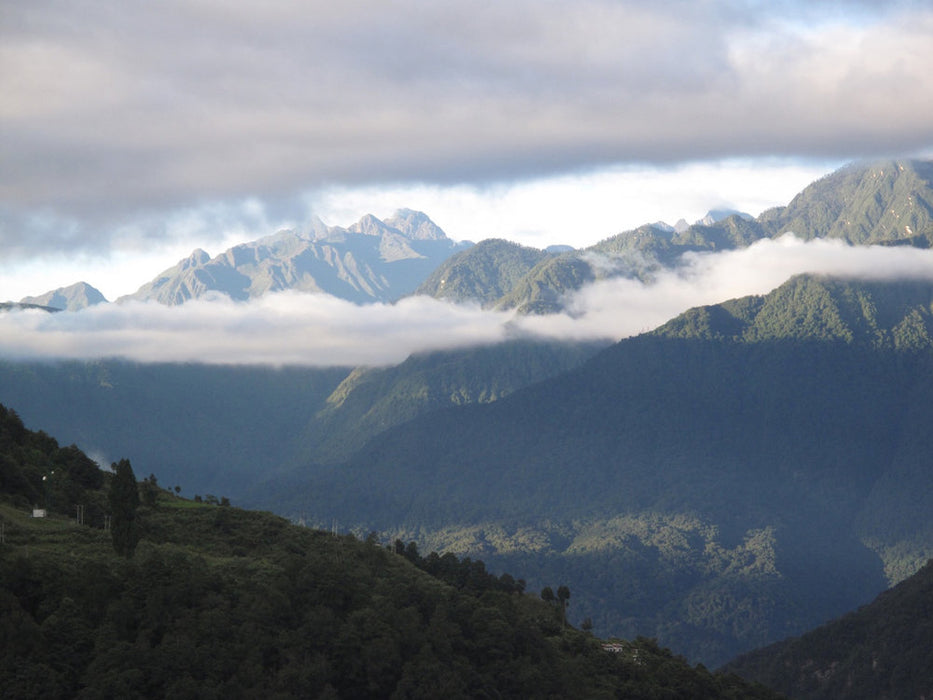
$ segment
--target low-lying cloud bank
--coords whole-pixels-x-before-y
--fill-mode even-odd
[[[11,358],[79,358],[118,357],[141,362],[200,362],[216,364],[248,364],[345,366],[390,364],[400,362],[412,352],[498,342],[506,336],[504,315],[485,312],[476,307],[451,305],[426,297],[409,298],[394,305],[376,304],[361,306],[327,295],[281,292],[243,303],[221,296],[190,301],[182,306],[170,307],[153,302],[100,305],[75,312],[18,311],[0,315],[0,356]]]
[[[933,280],[933,251],[904,247],[852,247],[839,242],[822,240],[806,242],[789,236],[760,242],[742,250],[690,255],[679,270],[662,272],[649,284],[627,279],[603,281],[584,288],[569,299],[570,313],[541,317],[527,317],[438,301],[427,297],[410,297],[397,303],[360,306],[328,296],[288,292],[269,295],[244,304],[223,297],[195,300],[177,308],[139,302],[96,306],[78,312],[50,314],[39,311],[16,311],[0,314],[0,357],[13,360],[118,357],[141,362],[199,362],[219,364],[249,364],[343,366],[395,364],[412,353],[494,343],[526,334],[558,339],[622,338],[650,330],[691,307],[716,303],[751,294],[765,294],[799,272],[871,279],[920,278]]]
[[[616,338],[627,337],[651,330],[692,307],[714,304],[743,296],[765,294],[797,274],[823,274],[848,278],[880,280],[889,279],[933,279],[933,251],[908,247],[852,246],[840,241],[821,239],[805,242],[789,234],[775,240],[762,240],[744,249],[714,253],[686,254],[680,269],[661,271],[650,285],[628,279],[618,278],[590,285],[569,299],[570,315],[522,318],[521,328],[550,336],[581,339],[601,334]]]

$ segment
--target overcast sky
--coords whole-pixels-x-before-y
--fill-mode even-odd
[[[708,0],[504,0],[498,3],[370,0],[335,2],[168,0],[163,2],[89,0],[0,2],[0,299],[17,299],[84,279],[112,298],[131,292],[198,246],[216,255],[225,248],[319,216],[330,225],[348,225],[369,211],[383,218],[402,206],[424,210],[455,240],[503,237],[540,247],[555,243],[583,246],[648,221],[700,218],[709,208],[729,206],[753,213],[787,201],[808,182],[850,160],[931,154],[933,136],[933,8],[929,2]]]

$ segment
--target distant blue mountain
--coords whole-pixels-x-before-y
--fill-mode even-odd
[[[72,285],[47,292],[41,295],[24,297],[20,302],[24,304],[32,304],[49,307],[60,310],[74,311],[102,303],[107,303],[106,299],[100,291],[85,282],[79,282]]]
[[[236,300],[255,298],[269,292],[288,290],[325,293],[354,302],[393,301],[411,292],[439,265],[451,255],[469,245],[454,242],[423,213],[404,209],[384,221],[369,214],[349,228],[331,227],[316,218],[303,230],[284,230],[270,236],[236,246],[213,258],[199,249],[131,294],[117,300],[153,300],[173,306],[212,293],[220,292]]]

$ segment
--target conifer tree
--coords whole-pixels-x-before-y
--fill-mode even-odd
[[[557,594],[557,599],[561,609],[562,621],[564,626],[566,626],[566,609],[570,595],[569,587],[562,585],[558,587]]]
[[[125,458],[111,465],[114,472],[109,494],[109,502],[112,516],[111,525],[112,538],[114,549],[118,554],[128,558],[133,555],[138,541],[138,534],[135,520],[136,510],[140,502],[137,484],[130,462]]]

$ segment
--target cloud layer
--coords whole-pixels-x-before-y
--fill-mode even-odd
[[[573,314],[542,317],[523,317],[466,306],[458,306],[423,297],[408,298],[396,304],[359,306],[331,297],[290,292],[268,295],[248,303],[235,303],[223,298],[196,300],[175,308],[147,302],[96,306],[81,311],[52,314],[36,311],[0,312],[0,359],[34,359],[118,357],[145,362],[205,362],[209,363],[336,366],[397,364],[411,353],[494,343],[523,334],[559,339],[622,338],[650,330],[691,307],[769,291],[794,274],[805,272],[871,279],[916,278],[933,279],[933,251],[896,247],[851,247],[836,241],[819,240],[806,242],[787,236],[777,240],[762,240],[743,250],[691,256],[682,270],[663,272],[650,284],[620,279],[597,283],[582,290],[569,299]]]
[[[642,0],[514,0],[481,7],[465,0],[444,2],[360,0],[304,3],[191,0],[65,3],[38,0],[4,4],[0,29],[0,252],[107,247],[119,236],[140,244],[163,235],[162,213],[214,202],[241,202],[256,196],[273,208],[316,186],[404,181],[489,182],[634,162],[662,164],[740,156],[801,156],[840,159],[917,151],[933,145],[933,9],[921,2],[762,3],[745,0],[646,2]]]
[[[411,298],[394,305],[378,304],[359,306],[331,296],[286,292],[267,295],[247,303],[236,303],[223,296],[194,300],[176,308],[152,302],[100,305],[77,312],[50,313],[30,310],[0,314],[0,356],[15,359],[118,357],[143,362],[202,362],[214,364],[255,364],[333,366],[379,365],[399,363],[413,352],[498,342],[506,336],[503,317],[474,308],[447,304],[425,297]]]

